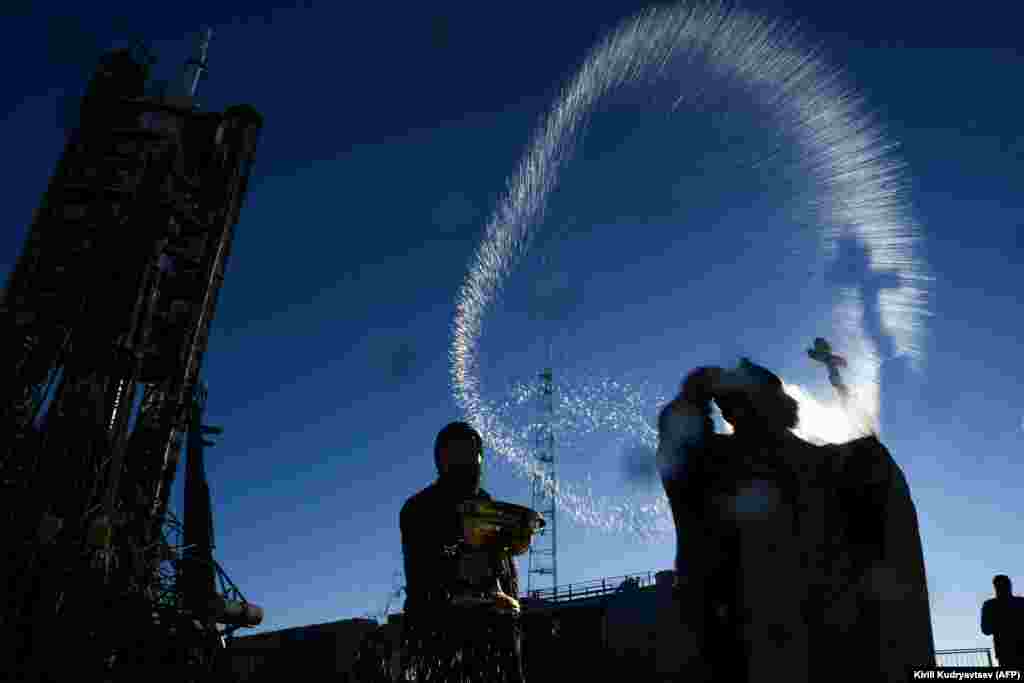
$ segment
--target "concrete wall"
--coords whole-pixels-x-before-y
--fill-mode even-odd
[[[291,677],[301,670],[303,683],[322,680],[335,682],[351,673],[354,657],[360,643],[365,636],[379,627],[374,620],[352,619],[253,635],[234,639],[228,649],[229,668],[236,680],[250,682]]]
[[[674,601],[672,590],[673,572],[660,572],[658,585],[565,603],[539,604],[525,610],[522,618],[524,669],[528,683],[563,683],[567,680],[625,680],[646,681],[670,679],[694,653],[692,636],[681,623],[679,605]],[[396,666],[401,634],[401,615],[393,615],[382,631],[394,649]]]
[[[617,671],[629,674],[643,680],[649,680],[656,670],[656,656],[658,640],[658,593],[655,587],[618,592],[608,598],[605,615],[605,644],[609,657],[609,664]]]
[[[550,616],[557,621],[557,635],[546,641],[527,643],[523,647],[531,651],[527,659],[524,651],[527,681],[540,683],[585,680],[603,681],[607,679],[607,662],[603,644],[605,637],[605,610],[606,604],[604,600],[592,600],[581,604],[565,606],[552,612]]]

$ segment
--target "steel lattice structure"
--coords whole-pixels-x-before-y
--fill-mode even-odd
[[[197,384],[234,231],[246,192],[262,118],[250,105],[235,106],[222,113],[200,112],[194,102],[196,86],[206,67],[207,32],[187,70],[183,96],[146,97],[150,58],[134,49],[105,54],[83,97],[79,127],[71,132],[0,302],[0,525],[8,534],[0,554],[0,622],[9,659],[0,662],[0,671],[21,680],[138,680],[142,668],[175,663],[183,666],[181,680],[200,680],[184,672],[209,670],[216,623],[232,623],[201,586],[199,563],[213,592],[212,532],[199,555],[177,548],[171,539],[176,523],[166,509],[185,432],[201,433],[201,407],[205,397]],[[203,474],[186,494],[186,538],[210,519]],[[197,459],[201,476],[201,444],[189,439],[189,460]],[[60,643],[61,656],[53,657],[53,643]]]
[[[533,575],[550,576],[552,589],[557,586],[557,553],[556,508],[557,479],[555,466],[554,393],[553,370],[549,368],[540,373],[541,391],[540,417],[535,443],[538,472],[532,479],[531,507],[542,515],[546,522],[545,527],[530,546],[528,558],[528,578],[527,593],[531,595],[536,589],[533,582]]]

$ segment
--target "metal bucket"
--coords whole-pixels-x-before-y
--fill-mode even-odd
[[[481,548],[498,548],[514,556],[523,554],[528,550],[534,534],[545,526],[545,521],[539,513],[529,508],[509,503],[484,500],[470,500],[459,505],[463,521],[464,541],[472,547]]]

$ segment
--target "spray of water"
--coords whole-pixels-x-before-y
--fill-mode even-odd
[[[481,396],[478,350],[483,321],[492,310],[505,281],[521,261],[543,221],[546,203],[594,107],[622,86],[674,83],[679,92],[673,108],[695,107],[707,91],[724,82],[741,89],[785,138],[792,160],[784,172],[793,180],[793,205],[803,220],[818,226],[820,257],[827,263],[837,258],[839,241],[851,242],[864,254],[871,273],[886,274],[891,284],[867,302],[878,317],[874,338],[865,324],[862,288],[846,287],[837,294],[830,334],[848,360],[847,376],[856,409],[850,412],[797,386],[787,388],[800,403],[804,436],[821,441],[839,441],[874,425],[878,415],[880,363],[878,334],[884,334],[886,344],[919,371],[924,357],[920,347],[929,278],[917,253],[919,234],[903,199],[903,167],[877,121],[865,109],[863,99],[845,84],[840,73],[800,39],[795,28],[715,3],[653,9],[625,22],[594,48],[547,115],[491,217],[458,296],[450,355],[453,391],[468,420],[484,435],[492,449],[524,476],[538,476],[528,439],[507,420],[508,407]],[[665,499],[597,499],[588,486],[548,482],[560,508],[582,524],[650,536],[671,529]],[[602,429],[632,430],[646,440],[657,438],[650,426],[644,431],[634,413],[640,405],[617,404],[581,389],[578,404],[566,397],[562,410],[585,405]],[[771,154],[748,162],[753,166],[771,163]],[[658,408],[644,405],[643,409],[652,419]]]
[[[500,446],[492,444],[524,477],[540,477],[555,495],[557,504],[577,522],[606,532],[627,532],[638,538],[649,539],[672,531],[667,499],[650,489],[629,495],[599,496],[595,494],[592,478],[588,474],[577,482],[565,477],[565,470],[580,462],[579,456],[594,444],[589,438],[598,435],[605,446],[639,448],[653,454],[657,446],[657,432],[653,422],[658,408],[667,401],[667,395],[648,384],[633,385],[610,378],[588,377],[573,381],[556,382],[553,431],[556,437],[562,473],[557,482],[551,480],[549,472],[540,470],[532,458],[508,458],[507,453],[529,453],[541,426],[541,418],[536,408],[541,398],[541,385],[536,382],[517,382],[508,387],[505,400],[488,403],[488,413],[500,420],[504,440]]]

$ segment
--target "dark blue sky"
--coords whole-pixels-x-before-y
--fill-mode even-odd
[[[210,388],[209,421],[226,429],[207,467],[215,501],[219,560],[247,595],[267,609],[266,629],[356,616],[380,607],[401,559],[396,515],[402,502],[434,476],[430,448],[438,428],[461,415],[450,391],[447,357],[454,301],[484,226],[541,117],[596,39],[644,5],[629,3],[438,3],[425,7],[307,3],[280,9],[225,2],[174,4],[161,16],[141,4],[91,11],[5,7],[0,55],[9,68],[0,101],[0,137],[7,165],[0,268],[9,273],[61,148],[63,130],[99,53],[134,32],[154,41],[160,78],[177,78],[196,29],[212,24],[211,72],[200,93],[208,110],[248,101],[265,114],[266,124],[203,371]],[[1024,430],[1019,347],[1024,309],[1018,294],[1024,224],[1020,20],[1005,3],[979,3],[952,11],[921,3],[762,3],[747,5],[767,15],[796,19],[877,111],[909,167],[907,198],[926,237],[922,249],[934,277],[923,376],[896,364],[883,374],[883,436],[910,481],[921,520],[938,648],[988,644],[978,631],[978,611],[995,573],[1007,573],[1024,586],[1017,522],[1024,514],[1018,488]],[[787,375],[804,370],[801,346],[827,316],[814,292],[799,290],[800,269],[776,267],[772,231],[752,232],[766,207],[739,200],[727,177],[711,175],[687,220],[705,230],[672,235],[661,230],[694,192],[695,161],[685,153],[693,135],[658,157],[658,138],[673,125],[635,108],[596,121],[551,207],[568,231],[549,246],[565,278],[558,289],[560,363],[567,373],[602,371],[671,388],[690,367],[743,350]],[[560,527],[560,583],[670,567],[673,544],[639,542],[567,523]],[[532,372],[539,327],[530,327],[529,275],[514,279],[481,344],[486,368],[520,380]],[[490,490],[500,499],[529,504],[528,483],[497,462],[488,473]],[[617,449],[598,449],[576,465],[612,481],[619,466]],[[717,254],[707,271],[693,254]],[[750,248],[732,252],[738,234]]]

